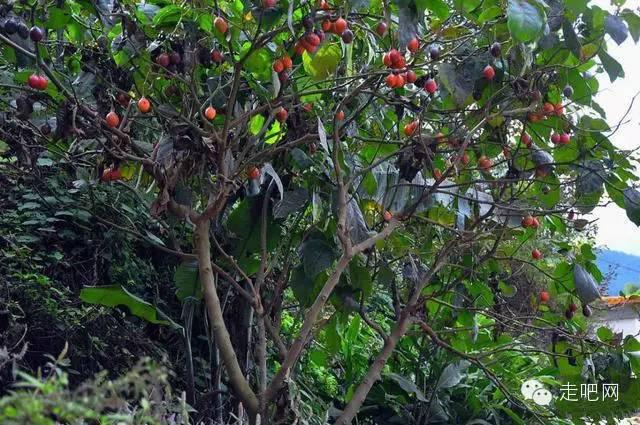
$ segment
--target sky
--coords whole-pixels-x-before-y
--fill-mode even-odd
[[[608,53],[622,65],[625,73],[625,78],[611,83],[607,75],[603,73],[598,75],[600,90],[596,98],[607,114],[607,122],[612,126],[618,123],[628,109],[631,99],[635,94],[640,93],[640,44],[635,44],[630,36],[619,46],[607,35]],[[610,249],[640,256],[640,228],[631,222],[627,217],[624,210],[613,204],[606,207],[599,207],[594,212],[598,225],[599,231],[596,238],[597,245]],[[635,148],[640,145],[640,95],[635,101],[625,123],[611,138],[614,145],[623,149]],[[592,3],[608,10],[612,10],[609,0],[597,0]],[[624,8],[637,9],[640,5],[640,0],[629,0],[624,4]]]

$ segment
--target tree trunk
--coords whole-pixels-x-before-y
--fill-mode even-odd
[[[209,229],[210,224],[208,219],[197,224],[194,235],[199,264],[199,275],[202,287],[204,300],[210,320],[212,331],[215,337],[216,344],[219,350],[221,359],[227,372],[231,386],[235,394],[242,402],[250,417],[255,417],[258,410],[258,400],[242,372],[235,352],[232,345],[229,333],[223,319],[223,314],[215,283],[211,262]]]

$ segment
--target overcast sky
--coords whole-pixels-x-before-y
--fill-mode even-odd
[[[607,113],[607,121],[612,126],[618,123],[627,110],[632,97],[640,91],[640,44],[636,45],[630,36],[619,46],[608,37],[608,53],[622,64],[625,74],[625,78],[611,83],[606,74],[600,74],[598,78],[600,83],[600,92],[597,96],[597,101]],[[626,216],[624,210],[613,204],[606,207],[598,208],[593,212],[598,219],[599,232],[596,239],[599,246],[636,255],[640,255],[640,228],[631,222]],[[625,124],[611,137],[615,146],[625,149],[634,148],[640,145],[640,96],[638,96],[630,112],[627,116]],[[640,0],[629,0],[625,3],[624,8],[637,9],[640,5]],[[608,0],[596,0],[594,3],[605,9],[612,10]]]

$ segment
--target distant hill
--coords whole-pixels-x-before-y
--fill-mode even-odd
[[[597,258],[596,262],[603,275],[607,275],[612,272],[616,272],[609,285],[609,295],[618,295],[619,293],[626,284],[633,284],[640,285],[640,256],[632,255],[617,251],[606,250],[602,250],[597,253]]]

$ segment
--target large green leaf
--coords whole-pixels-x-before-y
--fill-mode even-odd
[[[184,301],[188,298],[202,299],[202,295],[198,272],[199,272],[197,262],[182,262],[176,269],[174,275],[174,282],[176,286],[176,295],[180,301]]]
[[[120,285],[109,285],[111,286],[89,287],[83,288],[80,293],[80,299],[85,302],[93,304],[97,304],[109,307],[124,306],[128,308],[132,314],[145,320],[151,323],[167,325],[174,327],[178,326],[163,313],[151,304],[132,294]]]
[[[545,25],[546,15],[540,6],[526,0],[509,0],[507,9],[508,25],[509,30],[514,39],[521,42],[531,42],[538,38],[542,33]]]
[[[332,75],[335,71],[341,57],[341,50],[338,44],[324,44],[315,54],[311,54],[304,52],[302,57],[304,70],[315,80],[322,80]]]

